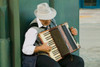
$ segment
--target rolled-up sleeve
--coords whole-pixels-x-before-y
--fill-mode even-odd
[[[37,38],[37,30],[33,28],[31,28],[26,32],[25,37],[24,43],[22,48],[22,52],[27,55],[32,55],[34,52],[36,46],[33,45],[35,42]]]

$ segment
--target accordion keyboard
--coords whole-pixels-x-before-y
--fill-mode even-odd
[[[51,36],[50,32],[48,31],[45,32],[40,34],[41,40],[42,38],[43,43],[47,43],[49,44],[47,45],[52,47],[52,49],[49,54],[51,58],[55,60],[56,61],[60,60],[62,58],[58,50],[58,49],[55,44],[52,37]]]

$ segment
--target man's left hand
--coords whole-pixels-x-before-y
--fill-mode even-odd
[[[77,29],[72,27],[70,28],[72,35],[76,36],[74,35],[77,35]]]

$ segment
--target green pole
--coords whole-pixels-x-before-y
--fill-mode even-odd
[[[20,44],[20,26],[19,13],[19,0],[9,0],[8,2],[9,6],[8,9],[9,7],[9,11],[8,11],[9,13],[8,17],[9,15],[10,27],[10,35],[12,47],[11,51],[12,49],[12,54],[13,58],[12,56],[13,61],[12,59],[13,63],[12,61],[13,67],[21,67],[21,53],[20,49],[21,51]]]

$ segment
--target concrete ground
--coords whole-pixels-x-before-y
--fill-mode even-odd
[[[83,57],[83,58],[85,62],[85,67],[100,67],[100,9],[80,9],[80,41],[81,47],[80,52],[80,56]]]

